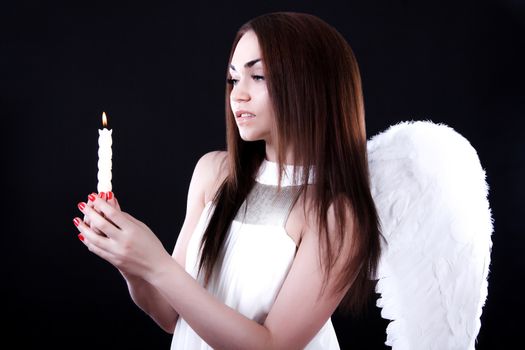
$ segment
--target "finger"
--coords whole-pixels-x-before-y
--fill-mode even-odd
[[[109,238],[97,234],[87,225],[80,219],[80,218],[76,217],[72,220],[74,224],[80,232],[81,236],[78,237],[86,244],[86,240],[88,240],[90,244],[96,246],[101,249],[106,251],[110,250],[110,243]]]
[[[90,227],[96,228],[101,231],[105,235],[110,237],[115,238],[115,236],[119,234],[120,228],[116,226],[111,222],[107,219],[93,207],[94,208],[87,206],[85,203],[81,202],[78,205],[78,207],[83,214],[87,216],[90,222]]]
[[[95,210],[100,213],[106,218],[116,225],[115,226],[123,229],[125,228],[129,228],[131,223],[122,213],[120,210],[114,207],[107,203],[105,199],[98,196],[93,202]]]
[[[109,242],[103,240],[108,240],[108,238],[103,238],[91,230],[87,226],[83,226],[81,222],[77,227],[80,232],[77,236],[88,249],[90,251],[107,261],[114,264],[115,259],[115,255],[108,250],[106,250],[109,245]],[[74,219],[75,225],[77,224]]]
[[[104,201],[108,202],[108,200],[113,198],[114,196],[112,192],[111,191],[109,192],[100,192],[99,194],[93,193],[92,192],[89,196],[88,194],[88,202],[92,208],[98,212],[102,217],[105,217],[105,215],[97,210],[94,206],[94,202],[97,197],[100,198]],[[107,220],[111,222],[114,226],[119,227],[115,223],[108,218],[106,217]],[[98,232],[102,234],[99,229]]]
[[[104,200],[105,202],[106,198],[106,192],[99,192],[98,197]]]
[[[121,209],[117,200],[113,192],[111,192],[111,191],[107,193],[107,203],[111,205],[113,207],[119,210],[121,210]]]
[[[100,235],[105,235],[99,229],[93,226],[92,228],[91,225],[90,220],[88,216],[84,215],[83,220],[86,225],[91,227],[92,230],[96,233]]]
[[[87,239],[81,240],[88,249],[90,251],[113,265],[115,265],[114,261],[116,257],[112,254],[91,243]]]
[[[94,207],[93,202],[95,200],[98,195],[95,193],[90,193],[92,194],[88,195],[88,199],[86,203],[86,205],[92,208]],[[90,223],[89,217],[88,217],[84,215],[84,222],[89,226],[91,226]],[[91,228],[95,231],[94,232],[100,235],[101,233],[103,236],[103,233],[95,227],[93,227]]]
[[[93,203],[95,199],[96,199],[98,195],[96,193],[92,193],[90,194],[89,194],[87,198],[88,200],[87,199],[87,204],[91,207],[93,207]]]
[[[121,210],[120,204],[119,203],[116,197],[114,199],[117,209]]]

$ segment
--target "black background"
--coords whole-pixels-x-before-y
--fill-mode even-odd
[[[477,150],[490,187],[489,198],[495,222],[489,291],[478,339],[478,349],[510,348],[511,343],[521,344],[523,301],[521,284],[525,273],[523,254],[523,193],[525,139],[523,130],[525,39],[525,2],[524,1],[348,1],[343,5],[328,1],[205,2],[193,1],[186,4],[122,3],[18,1],[0,7],[0,111],[2,123],[3,176],[2,276],[4,339],[16,341],[20,347],[126,349],[168,349],[171,339],[132,303],[124,281],[112,266],[87,251],[77,238],[72,218],[79,215],[76,204],[96,189],[97,139],[101,113],[106,110],[113,133],[113,188],[125,210],[147,223],[171,252],[182,223],[189,180],[196,162],[203,153],[225,147],[224,82],[228,55],[235,32],[245,21],[264,13],[278,11],[306,12],[319,16],[339,30],[352,46],[361,68],[369,137],[400,121],[425,119],[447,124],[466,137]],[[382,349],[385,323],[373,306],[368,316],[360,319],[336,317],[334,321],[343,349]]]

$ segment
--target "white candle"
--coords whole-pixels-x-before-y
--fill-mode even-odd
[[[112,190],[112,186],[111,182],[112,178],[112,130],[109,130],[106,128],[107,124],[107,118],[105,112],[103,112],[102,119],[104,128],[101,131],[99,128],[99,134],[98,143],[99,147],[98,152],[98,173],[97,177],[98,179],[97,192],[107,192]]]

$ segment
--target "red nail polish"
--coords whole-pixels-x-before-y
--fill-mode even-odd
[[[107,194],[107,199],[110,200],[113,198],[113,192],[109,191]]]
[[[106,195],[105,192],[100,192],[99,195],[100,198],[105,199]]]
[[[85,203],[81,202],[79,204],[78,202],[78,207],[81,211],[84,210],[85,206]]]
[[[91,202],[95,201],[96,197],[96,195],[92,193],[93,194],[88,195],[88,196],[89,201],[93,201]]]
[[[78,238],[82,241],[84,241],[84,236],[82,234],[78,234]]]
[[[78,217],[77,217],[73,219],[73,223],[74,221],[75,226],[79,226],[79,225],[81,221]]]

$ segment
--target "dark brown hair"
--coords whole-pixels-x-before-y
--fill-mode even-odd
[[[341,291],[350,286],[340,306],[346,310],[360,311],[367,305],[380,253],[380,232],[377,213],[370,190],[367,155],[364,106],[359,68],[351,48],[339,32],[318,17],[304,13],[278,12],[256,17],[242,26],[235,36],[228,63],[230,63],[237,43],[246,32],[252,30],[258,38],[266,80],[276,119],[275,128],[279,164],[282,169],[287,149],[293,151],[295,165],[315,166],[315,184],[307,186],[306,181],[309,172],[304,172],[303,191],[313,191],[310,196],[319,227],[320,252],[327,279],[337,259],[345,259],[345,270],[337,279],[337,289]],[[246,142],[241,139],[229,104],[232,87],[227,83],[225,101],[229,173],[214,197],[215,210],[202,239],[202,253],[199,268],[205,271],[205,281],[208,283],[232,221],[241,205],[254,184],[257,171],[265,156],[264,141]],[[336,239],[331,239],[327,229],[328,210],[332,204],[337,222],[338,234]],[[343,256],[338,253],[342,242],[347,241],[351,236],[353,253]],[[347,227],[345,217],[353,217],[353,226]]]

